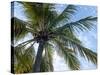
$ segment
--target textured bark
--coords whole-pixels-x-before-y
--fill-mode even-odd
[[[40,41],[39,44],[38,51],[36,56],[35,63],[33,67],[33,72],[40,72],[40,67],[42,59],[43,48],[45,43],[45,41]]]

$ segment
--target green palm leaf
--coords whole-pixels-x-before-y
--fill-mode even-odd
[[[61,14],[57,14],[59,15],[54,19],[50,25],[50,29],[52,26],[53,28],[57,26],[61,25],[61,23],[68,22],[73,14],[76,12],[76,6],[72,5],[70,5],[66,6],[66,7]]]
[[[14,66],[15,64],[15,70],[14,68],[16,74],[17,73],[23,73],[32,72],[32,66],[34,65],[32,65],[34,61],[35,55],[35,51],[33,47],[33,44],[35,43],[31,44],[32,45],[27,48],[22,46],[19,46],[15,47],[15,52],[14,50],[15,54],[15,61]]]
[[[95,64],[97,64],[97,54],[89,49],[84,47],[83,45],[82,47],[82,44],[78,42],[73,39],[66,37],[62,37],[58,40],[61,40],[62,44],[68,48],[72,49],[75,53],[79,52],[79,54],[83,57],[87,59]]]
[[[69,28],[71,32],[72,31],[79,31],[77,32],[81,31],[84,31],[89,30],[94,27],[94,21],[98,20],[97,19],[97,17],[94,17],[90,16],[79,20],[75,22],[68,23],[58,28],[59,29],[64,30],[65,28]]]
[[[12,24],[14,27],[14,36],[16,40],[18,40],[26,36],[28,33],[26,26],[26,22],[23,21],[15,17],[14,16],[11,20]]]
[[[72,49],[68,48],[67,48],[63,45],[64,44],[59,41],[60,40],[55,40],[56,43],[58,48],[59,48],[57,52],[62,58],[63,56],[65,60],[68,65],[69,68],[73,70],[77,70],[80,69],[80,63],[78,59],[75,55],[74,51]]]

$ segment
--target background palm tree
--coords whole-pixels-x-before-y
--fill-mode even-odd
[[[59,56],[63,57],[68,65],[69,68],[73,70],[79,70],[80,68],[80,61],[79,61],[77,56],[78,54],[82,57],[83,57],[89,61],[90,61],[95,64],[97,64],[97,54],[89,49],[83,46],[81,41],[79,40],[75,34],[75,32],[85,31],[89,31],[90,29],[94,27],[94,21],[98,20],[97,19],[97,17],[89,16],[81,19],[77,21],[74,21],[70,22],[72,15],[77,11],[76,6],[72,5],[66,5],[66,8],[59,14],[57,13],[56,8],[55,9],[56,4],[48,4],[38,3],[22,2],[18,2],[23,6],[25,15],[27,17],[27,21],[24,21],[15,17],[12,17],[12,24],[14,27],[14,34],[13,38],[12,43],[16,41],[17,42],[25,37],[27,37],[27,33],[28,34],[32,35],[32,39],[26,41],[16,45],[17,46],[13,45],[14,49],[14,53],[15,59],[14,57],[15,67],[14,72],[17,73],[34,72],[38,72],[53,71],[53,65],[52,61],[53,57],[53,50],[55,50],[59,55]],[[36,43],[38,43],[39,44],[37,53],[35,53],[34,46],[32,46]]]

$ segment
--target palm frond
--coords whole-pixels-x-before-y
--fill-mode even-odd
[[[61,42],[62,40],[63,45],[67,47],[68,48],[72,49],[76,54],[78,51],[80,55],[86,59],[88,59],[88,61],[90,61],[95,64],[97,64],[97,54],[91,50],[87,48],[85,48],[81,43],[77,43],[79,42],[73,40],[73,39],[66,37],[61,36],[59,39]]]
[[[50,28],[59,26],[61,23],[62,21],[62,23],[67,22],[70,20],[71,16],[75,13],[76,9],[76,6],[72,5],[70,5],[66,6],[66,7],[61,14],[58,14],[58,15],[52,22],[50,26]]]
[[[70,69],[75,70],[79,70],[80,68],[80,63],[78,59],[73,53],[67,52],[66,51],[66,56],[65,57],[67,60],[68,65]]]
[[[11,20],[12,24],[14,27],[14,38],[17,40],[19,40],[27,35],[28,33],[26,26],[27,23],[15,17],[14,16]]]
[[[78,50],[81,56],[85,58],[86,60],[87,58],[89,62],[90,61],[95,64],[97,64],[97,53],[94,52],[87,48],[85,48],[81,46],[79,46],[79,50]]]
[[[59,40],[55,40],[56,43],[58,48],[59,48],[57,52],[62,58],[63,56],[67,65],[68,63],[68,67],[73,70],[79,70],[80,68],[80,63],[78,59],[75,55],[74,51],[71,49],[64,46],[63,43],[62,44]]]
[[[23,9],[25,10],[25,14],[29,20],[31,19],[32,20],[33,18],[33,21],[37,21],[36,20],[39,16],[43,16],[43,10],[42,12],[43,8],[42,9],[43,5],[42,3],[34,3],[34,4],[30,2],[18,2],[22,4],[24,8]],[[41,10],[36,9],[39,8]]]
[[[63,38],[63,36],[67,38],[70,38],[72,40],[76,41],[76,42],[81,44],[81,42],[72,31],[68,28],[63,29],[61,28],[57,28],[54,32],[55,35],[53,35],[57,37],[55,38],[58,38],[62,36]]]
[[[28,20],[32,25],[31,26],[34,30],[34,32],[46,29],[46,28],[50,28],[48,26],[48,24],[52,23],[51,22],[55,17],[57,15],[55,10],[53,9],[55,9],[54,4],[49,4],[35,3],[34,4],[29,2],[23,2],[25,3],[21,2],[20,3],[22,4],[25,11],[24,10],[26,17],[27,15]]]
[[[19,47],[24,46],[28,44],[30,44],[30,43],[35,41],[35,39],[32,39],[22,42],[16,46],[14,47]]]
[[[58,28],[61,29],[69,28],[71,32],[72,30],[72,32],[75,31],[79,31],[77,32],[89,30],[94,27],[95,23],[94,25],[94,21],[98,20],[97,19],[97,17],[94,17],[90,16],[79,20],[75,22],[68,23],[64,25],[63,25],[60,27]]]
[[[34,3],[34,4],[30,2],[21,2],[21,3],[23,6],[24,11],[26,18],[27,16],[28,23],[29,21],[32,25],[31,26],[35,32],[38,31],[42,30],[42,28],[44,25],[44,17],[43,8],[43,4],[41,3]]]
[[[15,57],[15,61],[17,62],[14,63],[15,67],[14,71],[15,69],[15,73],[23,73],[32,72],[32,68],[35,56],[35,51],[33,47],[33,43],[34,44],[33,42],[28,48],[22,47],[15,47],[15,52],[14,50],[15,55],[14,53]]]
[[[44,17],[45,15],[44,20],[44,25],[46,30],[50,29],[49,25],[50,27],[50,25],[57,16],[57,14],[55,10],[55,8],[53,4],[44,4],[44,6],[46,6],[44,10]]]

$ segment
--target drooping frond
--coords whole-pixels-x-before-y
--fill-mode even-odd
[[[75,54],[68,52],[67,51],[65,59],[66,57],[68,65],[70,68],[70,69],[75,70],[79,70],[80,68],[80,62]]]
[[[80,55],[85,58],[92,62],[92,63],[97,64],[97,54],[91,50],[87,48],[86,49],[83,45],[82,47],[82,44],[78,42],[73,40],[73,39],[67,37],[61,36],[60,35],[59,40],[63,41],[62,42],[62,45],[63,43],[65,47],[66,46],[68,48],[72,49],[76,54],[78,51]]]
[[[16,62],[14,64],[15,68],[14,69],[15,73],[23,73],[32,72],[32,65],[34,61],[35,55],[35,51],[33,47],[33,44],[35,43],[31,44],[28,48],[22,47],[15,47],[14,54],[15,52],[14,56],[15,54],[15,60]]]
[[[82,19],[78,21],[71,23],[65,25],[56,29],[55,32],[56,36],[58,36],[59,40],[61,40],[63,42],[64,46],[68,47],[69,48],[73,49],[74,52],[75,50],[75,54],[77,50],[81,55],[82,56],[85,58],[87,58],[87,59],[95,64],[97,63],[97,54],[89,49],[88,49],[84,47],[83,46],[79,39],[77,38],[76,37],[74,33],[73,35],[73,30],[78,30],[73,28],[75,27],[76,28],[82,29],[81,30],[83,29],[84,30],[92,29],[90,28],[93,27],[93,21],[96,21],[97,17],[89,17]]]
[[[94,52],[87,48],[85,48],[79,45],[78,49],[80,50],[78,50],[81,56],[85,58],[89,61],[90,61],[95,64],[97,64],[97,53]]]
[[[12,25],[14,27],[14,31],[13,35],[14,33],[14,37],[16,40],[20,40],[20,39],[25,37],[28,33],[28,31],[26,27],[26,25],[27,23],[15,17],[14,17],[11,19]]]
[[[79,70],[80,68],[80,63],[78,59],[75,55],[74,51],[72,49],[65,47],[63,43],[58,40],[55,40],[56,44],[56,45],[59,49],[58,48],[57,52],[60,56],[64,57],[66,64],[68,64],[68,67],[73,70]]]

